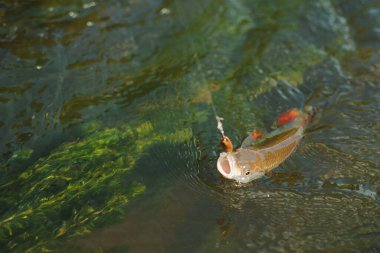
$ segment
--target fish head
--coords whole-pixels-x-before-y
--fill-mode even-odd
[[[260,172],[257,167],[260,159],[258,159],[259,154],[251,150],[245,149],[239,149],[234,152],[222,152],[219,157],[217,163],[217,167],[218,171],[222,174],[222,176],[228,179],[232,179],[242,183],[246,183],[258,178],[264,175],[264,172]]]

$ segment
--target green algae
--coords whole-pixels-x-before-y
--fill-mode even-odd
[[[1,250],[10,250],[20,252],[33,252],[48,251],[58,240],[81,236],[90,233],[93,228],[109,224],[122,218],[124,214],[124,209],[130,200],[136,198],[145,191],[146,186],[131,175],[136,165],[136,161],[150,145],[162,142],[179,143],[189,140],[191,136],[191,131],[187,129],[165,134],[155,132],[151,123],[145,122],[134,127],[124,126],[117,128],[107,128],[101,131],[95,132],[82,140],[63,144],[46,157],[39,160],[35,164],[12,181],[1,187],[4,193],[2,198],[7,197],[8,210],[3,214],[0,223],[0,240],[5,243]]]
[[[48,155],[42,155],[34,165],[27,164],[35,155],[34,148],[14,147],[5,166],[9,172],[1,181],[0,251],[53,251],[59,241],[90,234],[94,229],[119,221],[125,214],[125,208],[132,200],[147,191],[150,186],[136,177],[143,160],[148,159],[153,153],[178,152],[177,145],[188,141],[195,133],[200,150],[215,151],[218,135],[211,106],[215,106],[218,113],[225,118],[226,133],[238,144],[252,128],[264,127],[263,118],[267,116],[273,117],[273,111],[259,103],[257,99],[285,83],[296,88],[303,85],[308,71],[331,58],[341,58],[354,48],[347,22],[340,12],[338,1],[322,1],[300,1],[199,1],[194,7],[192,2],[182,3],[164,0],[159,7],[147,0],[146,9],[134,3],[113,7],[107,3],[94,2],[95,12],[90,8],[80,11],[86,1],[72,1],[68,4],[62,4],[57,1],[47,1],[37,6],[36,16],[52,17],[45,20],[51,25],[40,33],[48,38],[37,38],[33,28],[46,27],[36,21],[24,23],[24,30],[32,24],[31,33],[19,34],[14,39],[0,45],[22,59],[35,62],[47,68],[29,74],[33,82],[21,82],[15,78],[13,87],[3,87],[0,102],[6,104],[5,124],[0,120],[0,127],[5,128],[10,124],[17,135],[17,143],[23,144],[32,139],[30,133],[34,133],[35,146],[40,146],[44,135],[35,130],[45,126],[31,124],[33,117],[41,118],[50,124],[68,126],[65,130],[82,121],[86,122],[77,140],[68,138]],[[119,107],[127,107],[127,119],[137,117],[140,124],[130,123],[119,127],[107,126],[101,121],[88,121],[92,115],[101,115],[102,119],[115,110],[113,117],[118,119]],[[56,112],[46,111],[51,105],[51,97],[60,86],[66,87],[63,100],[55,99]],[[203,252],[210,251],[209,245],[220,235],[219,230],[212,230],[206,238]],[[48,58],[60,58],[52,72],[45,63]],[[68,81],[62,84],[54,79],[43,78],[63,74]],[[171,15],[157,15],[163,7],[171,11]],[[106,104],[111,104],[108,111],[93,113],[102,109]],[[18,170],[11,168],[15,163],[24,168]],[[44,98],[35,101],[36,91]],[[71,12],[78,18],[64,17]],[[173,112],[173,107],[181,107],[180,111]],[[79,44],[84,45],[92,50],[84,50]],[[137,29],[150,36],[140,35]],[[173,163],[172,157],[164,162]],[[14,103],[18,99],[26,102]],[[140,14],[133,18],[133,12]],[[7,57],[5,63],[12,62]],[[94,71],[102,75],[93,75]]]
[[[26,160],[30,158],[33,152],[33,150],[29,148],[25,149],[16,150],[13,154],[10,159],[11,161],[20,160]]]

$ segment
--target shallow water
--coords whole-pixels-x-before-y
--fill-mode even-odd
[[[55,1],[0,1],[0,146],[1,158],[0,191],[0,252],[40,252],[44,250],[61,252],[380,252],[380,162],[379,158],[380,102],[380,1],[374,1],[172,1]],[[216,169],[216,159],[221,151],[215,116],[223,116],[225,132],[237,146],[252,129],[271,129],[275,116],[292,107],[302,107],[307,104],[319,106],[321,110],[294,154],[283,164],[265,177],[247,184],[240,184],[221,178]]]

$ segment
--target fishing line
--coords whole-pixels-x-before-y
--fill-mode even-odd
[[[197,69],[200,74],[202,80],[207,86],[208,99],[210,104],[210,106],[215,117],[215,119],[217,123],[217,128],[220,132],[223,138],[225,135],[224,130],[222,122],[225,119],[218,115],[212,95],[212,94],[209,88],[205,74],[201,66],[200,61],[200,60],[196,51],[195,46],[194,40],[190,40],[190,44],[191,50],[193,53],[194,58],[196,63]]]
[[[195,63],[198,71],[200,75],[200,79],[207,85],[208,98],[210,106],[215,117],[216,122],[217,124],[217,128],[223,137],[225,137],[225,135],[222,122],[224,119],[218,115],[213,99],[211,91],[210,91],[208,83],[204,72],[201,66],[200,59],[197,52],[196,47],[195,40],[191,38],[189,39],[190,45],[190,50],[195,60]],[[178,8],[177,4],[176,8],[181,14],[182,17],[187,17],[188,19],[188,15],[186,15],[186,13],[183,8]],[[181,22],[182,24],[180,25],[184,26],[183,22]],[[204,41],[202,37],[201,39],[202,42]]]

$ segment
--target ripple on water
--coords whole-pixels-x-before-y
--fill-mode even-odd
[[[342,241],[356,248],[374,246],[378,245],[373,240],[380,231],[380,227],[376,223],[380,218],[380,207],[368,199],[361,196],[354,196],[336,192],[328,192],[312,191],[306,192],[292,191],[288,189],[279,190],[273,189],[259,190],[253,191],[240,190],[240,209],[230,209],[230,213],[225,215],[230,216],[230,222],[239,228],[240,233],[236,231],[221,239],[218,246],[225,252],[234,249],[244,250],[251,247],[258,251],[270,248],[275,252],[294,251],[301,248],[305,251],[318,249],[323,250],[339,247]]]

